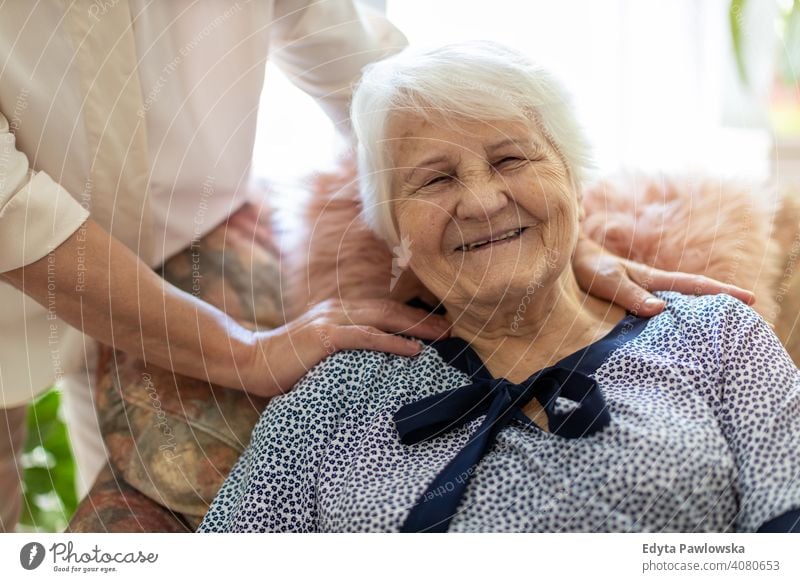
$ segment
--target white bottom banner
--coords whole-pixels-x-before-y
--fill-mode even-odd
[[[409,535],[373,534],[46,534],[4,534],[0,536],[0,570],[3,581],[32,580],[97,580],[122,581],[165,580],[234,582],[254,573],[258,580],[369,580],[413,577],[422,580],[499,580],[502,576],[521,575],[531,579],[596,580],[619,582],[627,580],[800,580],[800,535],[784,534],[426,534]]]

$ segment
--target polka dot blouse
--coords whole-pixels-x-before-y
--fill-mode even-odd
[[[691,297],[672,292],[659,292],[668,305],[663,313],[640,323],[635,333],[626,333],[620,324],[603,340],[584,349],[592,369],[584,370],[600,390],[610,420],[600,429],[576,438],[566,438],[515,418],[500,430],[474,470],[447,528],[456,532],[521,531],[539,532],[752,531],[800,510],[800,373],[767,324],[751,308],[726,295]],[[421,399],[471,383],[469,369],[481,360],[462,339],[451,338],[426,346],[421,354],[411,358],[370,351],[339,351],[313,368],[290,393],[271,400],[254,430],[251,442],[229,475],[200,526],[200,532],[244,532],[265,531],[330,532],[399,531],[408,516],[434,480],[480,428],[482,416],[411,445],[401,441],[394,418],[399,409]],[[560,397],[557,406],[566,409],[570,405]]]

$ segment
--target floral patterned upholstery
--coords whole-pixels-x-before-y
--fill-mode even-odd
[[[147,532],[180,533],[192,531],[192,527],[179,515],[139,492],[117,475],[110,466],[106,466],[100,474],[86,499],[82,501],[71,521],[67,531],[71,533],[101,532],[105,533],[116,532],[142,533]]]

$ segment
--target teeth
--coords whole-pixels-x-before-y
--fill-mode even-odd
[[[497,238],[478,241],[459,247],[458,250],[463,251],[470,251],[478,247],[482,246],[491,242],[496,242],[507,239],[516,237],[520,235],[524,228],[520,228],[515,230],[509,231],[503,235]]]

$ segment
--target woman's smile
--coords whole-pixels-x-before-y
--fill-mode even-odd
[[[456,248],[455,251],[463,253],[480,253],[487,250],[493,250],[503,248],[508,248],[515,245],[511,244],[521,239],[523,234],[531,227],[525,226],[512,229],[501,230],[501,234],[488,238],[483,238],[472,242],[468,242]]]

